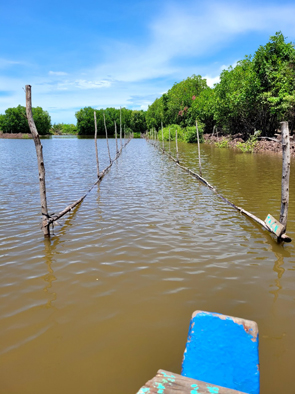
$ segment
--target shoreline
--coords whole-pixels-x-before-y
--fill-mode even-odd
[[[4,133],[0,132],[0,138],[5,139],[31,139],[32,137],[33,136],[29,133],[26,134],[22,133]]]
[[[228,148],[233,148],[238,151],[242,152],[237,146],[238,142],[242,143],[246,142],[241,136],[240,134],[229,136],[218,136],[210,134],[204,134],[204,143],[208,144],[215,145],[215,143],[220,143],[225,140],[229,141],[228,142]],[[264,139],[261,139],[257,141],[252,153],[273,153],[277,154],[282,155],[282,146],[280,140],[276,141]],[[291,157],[295,157],[295,141],[290,137],[290,151]]]

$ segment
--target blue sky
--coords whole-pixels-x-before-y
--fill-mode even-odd
[[[274,33],[280,30],[290,41],[295,42],[295,1],[252,1],[200,1],[196,0],[166,1],[143,0],[139,1],[123,1],[111,0],[107,2],[86,0],[82,1],[2,0],[0,6],[0,113],[4,113],[7,108],[25,104],[24,85],[32,85],[33,106],[40,106],[49,112],[53,122],[76,123],[75,112],[86,106],[100,108],[124,106],[131,109],[144,109],[173,85],[193,74],[202,75],[211,86],[218,80],[221,70],[250,54],[254,54],[259,45],[265,45]]]

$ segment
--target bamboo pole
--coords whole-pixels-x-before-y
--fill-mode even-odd
[[[115,128],[115,134],[116,148],[116,154],[117,156],[119,152],[118,148],[117,133],[117,128],[116,121],[114,122]]]
[[[198,151],[199,163],[199,167],[200,175],[202,176],[201,160],[200,148],[199,135],[199,134],[197,122],[196,120],[196,129],[197,135]]]
[[[175,162],[179,163],[179,158],[178,149],[177,134],[177,127],[176,129],[176,135],[175,139],[176,143],[176,153],[177,161]]]
[[[96,111],[94,111],[94,115],[95,131],[95,147],[96,155],[97,171],[97,177],[99,177],[99,162],[98,155],[97,138],[97,124]]]
[[[105,114],[103,111],[104,124],[105,128],[106,140],[107,144],[108,152],[110,163],[111,165],[112,161],[110,151],[108,139],[108,135],[106,123],[105,118]]]
[[[121,106],[120,108],[120,148],[122,151],[122,125],[121,110]]]
[[[38,132],[33,118],[32,111],[31,86],[26,84],[26,113],[30,130],[34,140],[37,157],[38,164],[39,180],[39,186],[41,205],[41,212],[43,217],[42,220],[42,228],[44,237],[50,237],[50,229],[48,223],[47,225],[47,220],[49,216],[48,212],[47,203],[46,193],[45,174],[45,168],[42,149],[42,146]]]
[[[162,145],[163,153],[165,149],[164,148],[164,140],[163,127],[163,123],[161,122],[162,136]]]
[[[281,196],[281,200],[280,223],[284,226],[280,235],[279,238],[283,238],[282,236],[285,234],[287,225],[288,210],[289,202],[289,190],[290,168],[290,142],[288,122],[284,121],[285,122],[281,122],[282,140],[282,150],[283,156],[282,173]]]

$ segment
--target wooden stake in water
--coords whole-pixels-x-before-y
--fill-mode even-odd
[[[163,123],[161,122],[162,136],[162,145],[163,153],[165,149],[164,148],[164,140],[163,127]]]
[[[176,153],[177,163],[179,163],[179,158],[178,149],[177,134],[177,127],[176,130],[176,135],[175,139],[176,143]]]
[[[197,137],[198,149],[199,163],[199,167],[200,175],[202,176],[201,160],[200,149],[199,134],[197,122],[196,120],[196,127]]]
[[[94,111],[94,116],[95,132],[95,147],[96,155],[97,171],[97,175],[99,178],[99,161],[98,156],[97,139],[97,124],[96,111]]]
[[[117,132],[117,128],[116,121],[114,122],[115,128],[115,134],[116,148],[116,154],[117,156],[119,152],[118,149]]]
[[[103,112],[104,123],[106,136],[106,139],[108,151],[110,163],[111,165],[112,163],[110,151],[108,140],[108,135],[106,123],[105,118],[105,113]]]
[[[43,217],[42,220],[42,228],[44,237],[50,237],[50,229],[47,223],[49,216],[47,206],[46,190],[45,179],[45,169],[42,149],[42,145],[40,139],[33,117],[32,113],[31,86],[26,84],[26,113],[30,130],[34,140],[37,157],[38,164],[39,180],[39,186],[41,205],[41,212]]]
[[[122,123],[121,110],[121,106],[120,108],[120,150],[122,150]]]
[[[281,122],[282,140],[283,161],[282,170],[282,175],[281,198],[281,205],[280,218],[280,222],[284,227],[281,236],[286,232],[289,201],[289,190],[290,168],[290,141],[288,124],[287,120],[283,122]]]

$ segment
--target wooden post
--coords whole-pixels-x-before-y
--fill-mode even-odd
[[[286,231],[288,211],[289,201],[289,190],[290,168],[290,141],[288,124],[287,120],[281,123],[282,139],[282,149],[283,157],[282,174],[281,197],[280,223],[284,226],[279,238],[282,238],[282,236]]]
[[[45,169],[42,149],[42,145],[40,139],[33,117],[32,113],[31,94],[31,86],[26,84],[26,113],[30,130],[34,140],[36,151],[38,164],[39,180],[39,185],[41,205],[41,212],[43,217],[42,220],[42,228],[44,237],[50,237],[50,229],[47,223],[48,218],[49,218],[47,206],[46,192],[45,177]]]
[[[97,171],[97,175],[99,178],[99,161],[98,156],[97,139],[97,124],[96,111],[94,111],[94,115],[95,131],[95,147],[96,155]]]
[[[199,163],[199,167],[200,175],[202,176],[201,160],[200,149],[199,135],[197,121],[196,122],[196,127],[197,137],[198,149]]]
[[[169,154],[171,154],[171,139],[170,126],[169,127]]]
[[[122,150],[122,125],[121,110],[121,106],[120,108],[120,150]]]
[[[164,140],[163,127],[163,123],[161,122],[162,136],[162,145],[163,153],[165,149],[164,148]]]
[[[110,164],[112,164],[111,156],[109,147],[108,138],[107,128],[105,118],[105,113],[103,112],[104,123],[106,136],[106,139],[108,151],[109,156]]]
[[[119,152],[118,149],[117,132],[117,128],[116,121],[114,122],[115,128],[115,134],[116,148],[116,154],[117,156]]]
[[[177,127],[176,130],[175,138],[176,144],[176,159],[177,161],[175,162],[179,163],[179,158],[178,149],[177,134]]]

